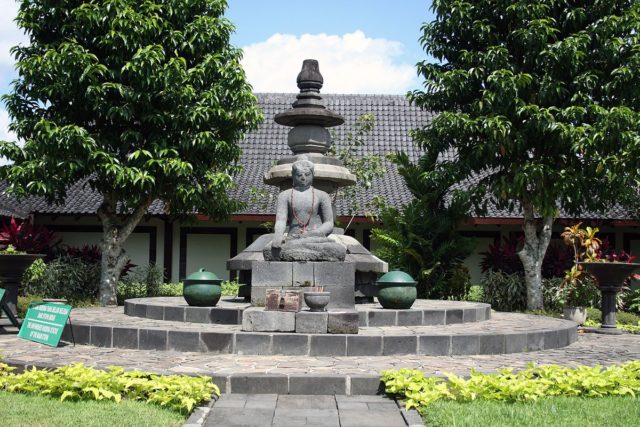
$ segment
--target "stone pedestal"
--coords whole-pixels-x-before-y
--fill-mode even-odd
[[[242,315],[242,330],[256,332],[294,332],[296,329],[296,312],[272,311],[266,311],[262,308],[254,307],[250,307],[245,310]]]
[[[310,286],[321,286],[332,295],[327,310],[355,310],[355,263],[347,262],[291,262],[269,261],[254,261],[252,265],[252,279],[251,304],[255,307],[264,307],[266,291],[268,289],[299,290],[303,291]]]

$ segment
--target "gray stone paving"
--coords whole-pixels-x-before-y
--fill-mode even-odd
[[[395,400],[382,396],[301,395],[255,394],[223,394],[204,416],[197,415],[190,418],[185,426],[203,425],[207,427],[219,426],[276,427],[318,426],[327,427],[399,427],[422,425],[417,413],[403,410]]]

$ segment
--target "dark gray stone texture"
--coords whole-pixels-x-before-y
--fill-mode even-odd
[[[307,355],[309,350],[309,336],[305,334],[274,334],[272,340],[272,349],[273,354],[290,355]]]
[[[382,356],[382,336],[370,336],[352,335],[347,337],[347,356]]]
[[[279,394],[288,394],[288,377],[284,375],[257,375],[235,374],[230,377],[230,393],[245,393],[268,394],[276,393]]]
[[[346,336],[328,334],[326,335],[311,335],[310,340],[310,350],[309,355],[314,356],[342,356],[346,355]]]
[[[243,312],[242,327],[242,331],[253,332],[295,332],[296,328],[296,312],[272,311],[266,311],[262,308],[258,307],[250,307]]]
[[[112,331],[113,336],[112,339],[112,343],[113,347],[120,348],[138,349],[138,329],[122,328],[114,327]]]
[[[289,394],[296,394],[325,395],[346,394],[346,378],[343,376],[324,376],[320,378],[310,375],[289,375]]]
[[[451,354],[451,336],[447,335],[431,335],[429,336],[422,336],[418,337],[418,354],[430,356],[445,356]]]
[[[328,314],[327,333],[331,334],[357,334],[359,325],[359,314],[354,310],[349,311],[330,311]]]
[[[267,334],[261,334],[245,333],[245,334],[236,334],[236,354],[264,355],[271,354],[271,335]]]
[[[417,354],[417,336],[383,336],[383,355],[394,355]]]
[[[327,333],[328,319],[328,312],[318,312],[302,311],[295,314],[295,333],[314,334],[322,334]]]

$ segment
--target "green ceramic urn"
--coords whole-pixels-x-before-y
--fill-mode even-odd
[[[203,267],[199,270],[189,275],[183,282],[183,295],[187,303],[191,306],[210,307],[215,306],[220,299],[221,295],[221,280],[213,273],[206,271]]]
[[[384,309],[409,309],[415,301],[417,297],[416,282],[411,276],[404,272],[400,271],[391,271],[379,278],[376,283],[378,287],[378,300]]]

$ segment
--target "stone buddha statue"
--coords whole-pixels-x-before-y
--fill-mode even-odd
[[[265,260],[274,261],[344,261],[346,254],[346,247],[328,237],[333,231],[333,214],[330,197],[327,193],[313,187],[314,169],[314,163],[304,158],[293,163],[292,168],[293,188],[281,192],[278,197],[275,227],[273,240],[263,250]]]

